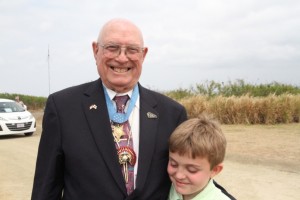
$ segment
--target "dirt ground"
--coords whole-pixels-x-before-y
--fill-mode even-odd
[[[243,125],[224,125],[223,129],[228,141],[227,154],[224,164],[224,169],[219,176],[215,179],[239,200],[294,200],[299,199],[300,193],[300,124],[278,125],[253,125],[249,126]],[[37,130],[32,136],[26,137],[22,135],[8,136],[0,136],[0,200],[29,200],[31,195],[34,172],[37,150],[41,132],[41,126],[42,112],[33,112],[38,121],[37,126]]]

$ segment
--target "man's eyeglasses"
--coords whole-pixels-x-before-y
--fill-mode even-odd
[[[108,58],[114,58],[120,55],[121,53],[121,49],[125,49],[125,55],[126,55],[128,59],[133,60],[133,61],[138,60],[141,58],[141,54],[144,50],[144,48],[136,46],[122,46],[118,44],[104,44],[106,45],[97,44],[103,48],[103,55],[107,57]]]

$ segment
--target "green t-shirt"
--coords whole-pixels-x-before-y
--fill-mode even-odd
[[[193,200],[230,200],[230,198],[223,193],[222,192],[222,191],[215,186],[212,179],[211,179],[205,189],[203,190],[192,199]],[[173,185],[173,183],[170,189],[168,200],[183,200],[183,198],[181,194],[177,193]]]

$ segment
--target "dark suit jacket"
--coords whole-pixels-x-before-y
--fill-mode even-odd
[[[53,199],[78,200],[114,200],[133,199],[146,200],[167,199],[170,183],[167,172],[168,152],[168,138],[174,129],[187,118],[184,107],[167,97],[139,86],[140,96],[140,132],[139,161],[135,191],[128,197],[126,191],[125,183],[120,168],[113,138],[101,80],[99,80],[63,90],[49,96],[44,114],[43,127],[39,148],[32,195],[32,200]],[[147,117],[148,112],[154,113],[158,118],[151,118]],[[90,109],[90,105],[96,105],[98,109]]]

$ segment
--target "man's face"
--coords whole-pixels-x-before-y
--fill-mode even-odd
[[[131,25],[116,23],[118,24],[112,24],[104,29],[101,36],[100,41],[97,43],[94,42],[93,45],[94,56],[96,60],[97,69],[100,76],[105,86],[117,92],[126,92],[130,90],[135,86],[138,81],[141,74],[142,69],[142,65],[147,52],[147,48],[146,48],[138,54],[137,59],[132,60],[126,56],[125,52],[125,48],[121,48],[120,54],[113,58],[111,58],[105,54],[104,49],[101,45],[118,45],[122,47],[134,46],[142,48],[143,44],[141,34],[138,29]]]
[[[201,158],[197,157],[194,159],[186,155],[182,156],[177,153],[170,152],[169,157],[169,161],[167,169],[170,178],[177,192],[183,195],[183,196],[191,198],[197,195],[201,191],[203,190],[208,183],[210,179],[219,172],[214,169],[210,170],[210,164],[207,158]]]

